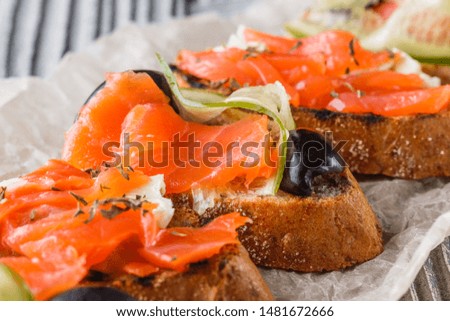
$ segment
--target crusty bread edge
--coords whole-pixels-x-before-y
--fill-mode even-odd
[[[140,278],[130,275],[124,275],[105,281],[87,281],[81,286],[109,286],[122,290],[138,300],[167,301],[238,301],[263,301],[274,300],[270,290],[257,269],[250,259],[246,250],[239,244],[230,244],[223,247],[220,253],[206,260],[191,264],[188,270],[183,272],[171,271],[163,271],[145,278]]]
[[[419,179],[440,176],[450,176],[450,163],[449,159],[450,145],[450,108],[436,114],[390,117],[386,117],[371,115],[358,115],[306,108],[292,108],[293,116],[297,126],[311,128],[322,133],[331,132],[335,145],[341,142],[346,142],[339,152],[347,163],[353,172],[363,174],[380,174],[388,176],[410,179]]]
[[[238,197],[230,198],[226,196],[216,200],[215,206],[206,210],[205,214],[199,215],[199,220],[205,223],[218,216],[233,211],[237,211],[251,218],[253,222],[240,230],[240,240],[249,253],[254,263],[260,266],[305,272],[315,272],[339,270],[372,259],[383,251],[381,227],[376,216],[372,210],[358,184],[347,168],[342,175],[348,180],[348,185],[341,194],[337,195],[320,197],[299,197],[291,195],[273,196]],[[195,215],[192,205],[192,199],[186,194],[171,195],[178,211],[186,211]]]

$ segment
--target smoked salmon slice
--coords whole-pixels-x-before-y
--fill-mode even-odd
[[[390,93],[401,92],[426,90],[423,80],[417,74],[402,74],[391,71],[372,71],[363,73],[338,76],[340,77],[323,75],[311,76],[299,82],[297,86],[300,96],[300,105],[306,107],[318,109],[325,109],[330,101],[334,98],[343,93],[353,93],[356,99],[369,95],[373,96]],[[380,105],[377,107],[378,113],[383,114],[383,102],[380,100]],[[366,110],[366,112],[372,112],[372,110]],[[395,104],[391,107],[395,108]]]
[[[224,186],[237,177],[245,177],[248,184],[256,177],[270,177],[275,174],[276,166],[265,161],[265,140],[268,133],[268,120],[266,116],[252,115],[229,125],[217,126],[211,126],[185,121],[168,105],[149,104],[136,106],[127,116],[123,124],[123,133],[129,133],[128,140],[143,147],[141,151],[129,146],[122,139],[121,154],[125,154],[124,163],[129,158],[131,167],[141,170],[148,175],[164,174],[167,194],[180,193],[198,187]]]
[[[378,68],[384,65],[391,64],[397,59],[396,55],[389,51],[372,52],[363,48],[353,34],[347,31],[337,30],[325,31],[316,35],[300,39],[290,38],[266,34],[249,28],[245,28],[243,33],[244,39],[248,42],[257,42],[262,43],[266,46],[268,50],[275,53],[288,54],[296,56],[308,57],[322,54],[325,58],[326,70],[326,75],[341,75],[352,71],[372,69]]]
[[[248,186],[257,177],[268,178],[276,173],[276,162],[266,162],[267,153],[265,142],[268,136],[268,120],[266,116],[254,114],[232,124],[220,126],[212,126],[186,121],[176,114],[159,88],[147,74],[127,72],[108,75],[105,88],[84,106],[77,121],[67,133],[64,147],[63,158],[72,165],[84,169],[98,168],[104,163],[113,163],[141,170],[148,175],[164,174],[167,193],[177,193],[184,192],[196,187],[205,186],[224,185],[238,177],[244,177]],[[131,94],[126,91],[135,88],[132,102],[122,103],[124,90],[126,97]],[[112,115],[112,123],[107,115]],[[150,96],[155,93],[155,97]]]
[[[387,116],[398,116],[416,114],[421,113],[425,114],[430,113],[436,113],[448,107],[450,100],[450,85],[446,85],[441,87],[399,92],[383,93],[374,95],[368,94],[361,97],[357,94],[352,92],[343,93],[332,99],[327,105],[327,109],[343,112],[360,113],[366,113],[370,112],[376,114]]]
[[[388,70],[402,57],[389,51],[374,52],[364,49],[354,35],[348,32],[336,30],[326,31],[313,36],[300,39],[289,38],[267,34],[246,27],[242,32],[241,37],[250,47],[246,50],[232,47],[198,52],[183,50],[178,54],[177,65],[180,71],[204,80],[216,81],[234,78],[240,83],[256,84],[260,82],[266,83],[275,78],[285,86],[291,97],[291,106],[347,112],[370,113],[386,116],[412,115],[422,113],[437,113],[449,106],[450,101],[447,97],[447,90],[444,85],[436,89],[428,88],[421,77],[416,74],[403,74]],[[250,78],[250,72],[239,67],[250,57],[255,60],[264,61],[273,68],[264,68],[264,73],[254,74]],[[260,49],[262,43],[264,50]],[[342,95],[341,99],[336,96]]]
[[[108,73],[106,76],[106,85],[101,91],[101,95],[97,95],[88,101],[81,110],[74,125],[69,130],[66,134],[66,138],[62,153],[62,159],[79,168],[84,169],[95,169],[100,167],[104,161],[108,161],[109,157],[103,153],[102,147],[109,142],[119,142],[121,133],[121,125],[125,117],[132,108],[139,104],[151,103],[167,103],[169,100],[158,87],[154,82],[151,77],[144,73],[123,72],[125,73]]]
[[[236,83],[240,86],[255,86],[268,84],[277,81],[281,82],[294,103],[298,101],[298,95],[294,88],[289,84],[276,68],[262,55],[256,54],[237,48],[229,48],[222,51],[209,50],[202,52],[195,52],[187,50],[180,51],[177,61],[179,68],[194,76],[214,82],[223,82],[225,86],[232,86]]]
[[[206,257],[209,257],[211,252],[218,253],[224,244],[223,239],[228,240],[229,244],[238,244],[237,234],[236,229],[248,222],[248,218],[242,216],[238,213],[232,213],[218,217],[207,225],[200,229],[195,229],[183,227],[160,230],[156,236],[154,246],[142,250],[141,254],[151,262],[158,266],[180,271],[184,270],[189,262],[199,261]]]
[[[110,273],[133,273],[139,276],[146,276],[163,268],[183,271],[190,263],[208,258],[218,253],[224,244],[236,244],[236,229],[249,221],[236,213],[222,216],[200,229],[184,228],[159,228],[153,212],[157,205],[149,202],[141,195],[126,197],[149,182],[150,178],[141,172],[117,168],[103,168],[92,176],[66,162],[58,160],[52,160],[43,167],[21,178],[23,183],[6,191],[4,200],[0,205],[0,240],[2,247],[0,262],[10,267],[24,279],[36,299],[44,300],[75,286],[84,278],[90,269],[97,269]]]

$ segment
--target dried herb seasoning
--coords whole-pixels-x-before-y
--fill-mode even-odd
[[[69,194],[73,196],[78,202],[86,206],[87,204],[88,206],[88,202],[81,196],[71,191],[69,191]]]
[[[289,49],[289,52],[295,51],[297,49],[304,44],[303,43],[300,39],[299,41],[297,41],[293,47]]]
[[[0,200],[1,202],[4,198],[5,200],[5,198],[7,187],[3,186],[0,186]]]
[[[330,92],[330,96],[334,98],[338,98],[339,96],[339,94],[335,91],[334,90]]]
[[[350,54],[353,59],[354,63],[358,66],[359,66],[359,62],[357,60],[355,56],[354,44],[355,38],[352,38],[349,43],[349,46]]]

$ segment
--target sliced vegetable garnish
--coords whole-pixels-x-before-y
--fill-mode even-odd
[[[226,97],[224,95],[210,91],[206,89],[188,88],[180,88],[181,93],[185,99],[196,101],[202,103],[215,103],[223,101]]]
[[[178,85],[175,77],[170,68],[161,55],[157,54],[157,58],[165,76],[175,97],[178,101],[179,108],[182,115],[196,121],[204,122],[218,116],[227,109],[232,108],[239,108],[259,113],[266,115],[276,122],[279,128],[279,140],[278,142],[279,154],[278,166],[276,176],[271,189],[273,193],[277,192],[282,179],[286,160],[286,147],[289,131],[295,128],[295,123],[292,116],[289,102],[289,98],[283,86],[278,82],[264,86],[246,87],[237,90],[227,97],[217,95],[207,91],[181,91]]]
[[[7,266],[0,263],[0,301],[18,301],[33,300],[33,297],[28,287],[25,283],[23,279],[14,271]]]

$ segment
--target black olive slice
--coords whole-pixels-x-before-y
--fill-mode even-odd
[[[320,133],[305,129],[297,129],[289,132],[286,160],[286,166],[284,171],[280,189],[288,193],[300,196],[310,196],[312,193],[312,182],[314,177],[328,173],[341,173],[344,169],[345,163],[338,153],[334,151],[332,146]]]
[[[158,87],[164,92],[164,94],[170,98],[170,103],[173,109],[178,113],[180,109],[179,108],[176,100],[165,77],[161,72],[150,70],[132,70],[133,72],[138,73],[145,73],[149,75],[155,82]],[[104,88],[105,84],[105,82],[104,82],[98,86],[90,95],[87,99],[84,104],[85,104],[95,96],[100,90]]]
[[[135,301],[135,298],[131,297],[126,293],[114,288],[108,287],[79,287],[66,291],[52,298],[52,301]]]

